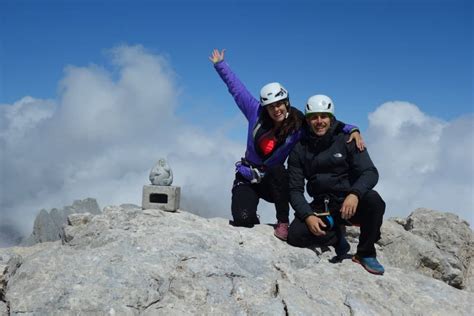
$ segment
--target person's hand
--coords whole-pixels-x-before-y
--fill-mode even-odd
[[[224,55],[225,49],[224,49],[221,51],[217,50],[219,49],[214,49],[211,56],[209,57],[210,61],[214,63],[214,64],[219,62],[223,60],[224,60]]]
[[[345,199],[340,210],[342,219],[349,220],[356,212],[359,200],[357,196],[357,195],[350,193]]]
[[[365,148],[365,143],[360,133],[361,132],[356,131],[352,133],[351,132],[349,140],[346,142],[349,143],[355,140],[357,148],[361,151],[363,151]]]
[[[265,175],[265,173],[261,171],[260,172],[257,168],[253,168],[245,165],[239,161],[235,164],[236,168],[236,172],[237,172],[252,183],[260,183]]]
[[[312,233],[317,236],[322,236],[326,234],[326,232],[322,229],[326,227],[326,226],[322,220],[318,217],[313,215],[309,216],[305,219],[305,222],[308,228],[311,232]]]

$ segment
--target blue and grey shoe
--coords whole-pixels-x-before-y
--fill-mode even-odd
[[[370,273],[378,275],[383,275],[384,273],[384,267],[380,264],[376,258],[377,257],[361,257],[356,254],[352,257],[352,261],[360,264]]]

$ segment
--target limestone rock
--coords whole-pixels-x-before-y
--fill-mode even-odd
[[[436,247],[442,251],[446,256],[452,267],[461,271],[463,279],[467,277],[469,265],[474,257],[474,235],[467,222],[461,219],[454,214],[419,208],[407,218],[406,229],[414,234],[422,237],[435,243]]]
[[[318,255],[312,250],[292,247],[274,237],[272,226],[258,225],[252,229],[231,227],[225,219],[205,219],[183,211],[172,213],[159,210],[142,210],[132,207],[105,207],[103,214],[94,216],[78,225],[65,227],[67,239],[62,242],[38,244],[28,253],[23,253],[21,264],[9,278],[3,303],[9,306],[11,314],[59,314],[174,315],[255,315],[310,315],[317,314],[340,315],[385,315],[389,314],[412,315],[472,315],[473,293],[457,289],[442,282],[414,271],[408,271],[388,264],[386,252],[380,257],[387,270],[384,276],[371,275],[358,265],[346,260],[339,264],[330,264],[327,259],[333,255],[333,250]],[[17,249],[6,253],[10,258],[21,251]],[[393,235],[402,234],[395,227]]]
[[[41,210],[35,220],[32,234],[20,244],[24,246],[29,246],[43,242],[59,240],[63,238],[63,226],[67,224],[67,219],[69,215],[77,213],[83,213],[100,214],[100,209],[96,200],[88,197],[87,199],[74,201],[73,205],[67,206],[60,210],[53,208],[49,213],[46,209]]]
[[[73,226],[77,226],[86,224],[91,221],[92,215],[89,213],[83,213],[81,214],[73,214],[69,215],[67,219],[68,225]]]
[[[7,302],[5,298],[6,295],[7,285],[11,277],[15,274],[17,269],[21,266],[22,258],[18,256],[14,256],[9,260],[7,265],[0,264],[0,269],[1,267],[0,274],[0,315],[9,315],[9,308]]]
[[[417,209],[403,222],[396,220],[385,221],[382,227],[382,238],[378,244],[383,247],[383,258],[391,265],[412,271],[417,271],[445,282],[457,288],[468,288],[468,283],[473,281],[469,274],[469,267],[474,260],[474,235],[468,224],[452,213],[444,213],[426,209]]]
[[[7,281],[6,279],[7,267],[9,267],[5,264],[1,264],[0,262],[0,302],[4,296],[6,288]]]
[[[4,302],[0,301],[0,316],[4,316],[5,314],[5,316],[9,315],[7,306]]]
[[[474,260],[472,257],[469,265],[468,272],[466,280],[466,286],[465,288],[467,291],[474,292]]]

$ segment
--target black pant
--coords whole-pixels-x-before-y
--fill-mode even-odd
[[[260,224],[257,215],[257,208],[260,198],[275,205],[277,220],[281,222],[289,222],[289,200],[288,173],[283,165],[279,165],[266,170],[265,176],[260,183],[252,184],[238,173],[236,173],[236,177],[234,181],[232,192],[232,202],[231,207],[233,219],[233,225],[237,226],[252,227],[256,224]]]
[[[290,245],[298,247],[311,247],[316,246],[318,247],[335,245],[338,241],[338,237],[336,234],[336,230],[326,231],[326,235],[321,236],[317,236],[312,233],[308,228],[305,222],[297,217],[295,217],[289,227],[288,237],[287,241]]]
[[[370,190],[360,199],[355,215],[348,220],[353,224],[360,225],[360,230],[359,243],[357,247],[357,255],[363,257],[376,256],[376,251],[374,245],[380,238],[380,228],[382,224],[383,217],[385,210],[385,203],[376,191]],[[331,245],[335,244],[337,238],[340,233],[337,229],[332,232],[327,233],[327,237],[316,236],[310,232],[304,221],[299,220],[296,216],[289,228],[288,243],[294,246],[301,247]],[[337,226],[347,223],[340,218],[340,212],[335,212],[333,216]]]

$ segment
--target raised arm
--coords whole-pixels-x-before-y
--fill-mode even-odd
[[[229,91],[234,99],[239,108],[249,121],[252,115],[256,115],[260,105],[258,100],[254,97],[250,93],[245,86],[233,72],[228,64],[224,60],[225,50],[220,51],[215,48],[209,58],[212,63],[213,63],[215,68],[219,75],[227,86]]]

